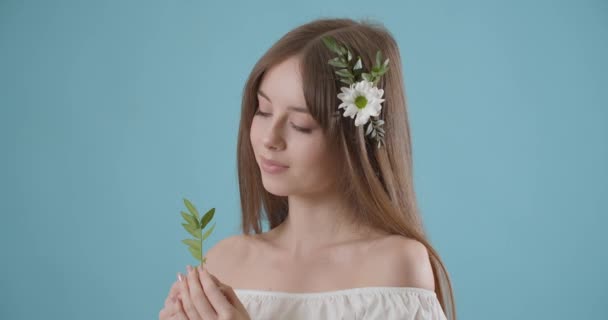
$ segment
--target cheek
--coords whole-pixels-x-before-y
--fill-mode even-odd
[[[302,147],[298,148],[294,148],[295,158],[292,159],[297,159],[300,164],[301,169],[310,172],[316,172],[325,170],[326,166],[328,160],[326,156],[327,152],[319,141],[312,141],[300,141]]]

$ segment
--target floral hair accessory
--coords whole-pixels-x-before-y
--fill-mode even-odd
[[[382,55],[381,51],[377,51],[376,58],[376,63],[369,73],[364,72],[360,55],[354,62],[352,53],[347,47],[339,45],[334,38],[325,35],[322,40],[327,48],[339,55],[327,62],[339,70],[334,71],[340,78],[340,82],[350,85],[341,87],[341,92],[337,96],[342,102],[337,109],[345,109],[343,116],[346,117],[355,118],[355,126],[368,124],[365,134],[370,136],[376,140],[378,149],[384,144],[384,131],[383,127],[384,121],[379,118],[382,107],[381,103],[385,101],[382,97],[384,90],[377,87],[377,84],[380,79],[388,70],[388,58],[382,63]]]

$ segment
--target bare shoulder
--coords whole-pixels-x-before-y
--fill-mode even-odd
[[[428,251],[425,245],[416,240],[398,235],[390,235],[378,242],[373,251],[376,259],[371,259],[374,261],[374,274],[380,277],[380,282],[389,286],[410,287],[417,287],[435,291],[434,278]]]
[[[234,277],[234,272],[238,266],[242,266],[244,262],[248,259],[251,252],[248,247],[250,246],[250,236],[244,235],[235,235],[221,240],[209,249],[207,249],[205,254],[206,260],[205,266],[210,273],[214,275],[223,282],[231,283]]]

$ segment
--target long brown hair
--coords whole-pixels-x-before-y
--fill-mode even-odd
[[[305,102],[313,118],[319,123],[342,163],[339,184],[352,205],[357,208],[356,217],[362,222],[391,234],[396,234],[417,240],[427,247],[434,273],[437,296],[448,319],[456,319],[453,291],[448,273],[439,255],[427,239],[417,205],[413,182],[412,148],[399,49],[391,33],[381,23],[364,20],[359,22],[349,19],[324,19],[310,22],[293,29],[276,42],[256,63],[244,87],[237,149],[238,171],[242,216],[242,229],[244,234],[262,233],[262,221],[266,218],[271,229],[282,223],[288,215],[287,197],[273,195],[265,190],[250,141],[251,122],[258,106],[257,93],[264,73],[272,67],[291,57],[299,57]],[[374,63],[377,50],[381,50],[384,57],[389,59],[389,69],[377,84],[385,93],[380,119],[384,119],[385,145],[379,149],[365,135],[363,126],[355,127],[353,119],[343,117],[337,112],[339,87],[344,86],[334,73],[335,69],[326,62],[335,56],[320,39],[324,36],[331,36],[338,42],[347,45],[355,57],[361,56],[364,68],[369,70]]]

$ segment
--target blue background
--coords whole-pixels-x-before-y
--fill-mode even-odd
[[[384,23],[400,45],[412,130],[416,190],[429,238],[443,257],[453,279],[459,319],[600,319],[608,294],[607,205],[608,187],[608,3],[604,1],[315,1],[114,1],[1,1],[0,6],[0,213],[0,319],[156,319],[177,272],[196,263],[181,240],[190,237],[181,226],[182,197],[188,197],[202,212],[215,206],[218,227],[209,240],[209,245],[239,232],[240,212],[236,171],[236,141],[243,84],[255,62],[281,36],[294,27],[319,17],[373,18]]]

